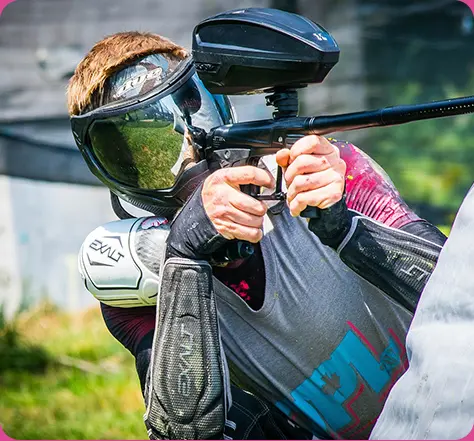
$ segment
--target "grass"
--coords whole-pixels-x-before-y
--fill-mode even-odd
[[[60,312],[46,304],[36,310],[21,314],[12,325],[3,325],[0,329],[0,424],[7,435],[16,439],[54,440],[123,439],[147,439],[142,418],[144,407],[132,356],[111,337],[104,325],[98,308],[72,315]]]

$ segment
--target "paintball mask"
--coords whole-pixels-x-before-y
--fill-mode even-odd
[[[207,90],[195,72],[192,59],[178,60],[163,54],[154,54],[144,57],[115,74],[107,80],[100,100],[101,106],[84,114],[71,118],[72,131],[76,142],[89,168],[115,195],[139,208],[149,211],[157,215],[169,216],[182,206],[190,194],[209,174],[206,161],[200,159],[188,136],[190,127],[206,130],[233,122],[233,111],[227,96],[213,95]]]

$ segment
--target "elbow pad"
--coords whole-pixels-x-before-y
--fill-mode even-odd
[[[420,296],[426,284],[434,269],[442,247],[430,241],[413,235],[404,231],[388,227],[367,217],[358,215],[354,212],[350,212],[352,219],[350,228],[337,250],[342,261],[351,269],[386,293],[394,300],[412,312],[416,309]]]
[[[99,227],[88,235],[81,247],[78,260],[79,270],[87,290],[102,303],[112,306],[125,308],[156,305],[159,282],[159,274],[165,254],[166,242],[169,232],[168,219],[153,217],[149,218],[130,219],[111,222]]]
[[[169,258],[164,265],[161,280],[157,310],[157,326],[155,332],[151,360],[145,393],[147,409],[144,418],[150,439],[222,439],[228,407],[230,406],[230,389],[228,379],[228,371],[220,339],[217,311],[213,289],[212,268],[207,262],[178,258]]]

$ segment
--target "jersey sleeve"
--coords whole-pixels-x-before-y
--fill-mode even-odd
[[[363,214],[388,226],[398,229],[409,223],[421,220],[408,206],[401,197],[397,189],[384,170],[370,157],[354,145],[345,141],[339,141],[329,138],[330,142],[339,148],[341,157],[346,163],[346,203],[348,208]]]
[[[152,333],[155,328],[156,310],[156,306],[150,306],[131,308],[121,308],[111,306],[101,303],[101,310],[106,325],[112,335],[127,349],[135,356],[137,355],[141,342],[147,335]]]

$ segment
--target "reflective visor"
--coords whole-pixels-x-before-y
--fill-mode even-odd
[[[169,88],[169,93],[148,93],[146,98],[130,102],[130,106],[115,102],[112,107],[106,106],[91,119],[83,149],[87,149],[100,169],[107,174],[107,178],[127,187],[143,190],[162,190],[172,188],[186,158],[194,158],[193,152],[185,136],[186,126],[195,126],[208,131],[212,128],[232,122],[232,112],[230,104],[226,97],[213,95],[206,89],[197,75],[191,72],[187,80],[177,87]]]

